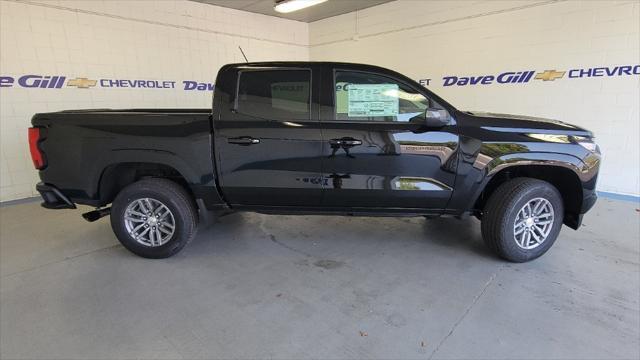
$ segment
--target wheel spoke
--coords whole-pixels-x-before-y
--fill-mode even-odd
[[[526,236],[526,232],[523,232],[520,237],[520,240],[517,242],[521,245],[520,246],[524,247],[525,246]]]
[[[145,198],[144,201],[146,205],[149,212],[152,213],[153,213],[154,208],[149,199],[147,198]]]
[[[532,227],[530,233],[537,243],[538,243],[542,242],[540,241],[541,237],[536,234],[536,228],[534,227]],[[542,235],[541,233],[540,235]]]
[[[172,232],[164,228],[165,224],[163,224],[159,226],[158,229],[162,232],[168,235],[172,235]]]
[[[533,215],[536,215],[540,213],[544,208],[545,207],[543,201],[537,201],[533,208]]]
[[[137,235],[137,239],[141,239],[149,230],[149,228],[145,228],[145,230],[139,234]]]
[[[166,216],[170,214],[170,212],[167,208],[163,206],[158,212],[158,221],[162,221],[164,220]],[[164,210],[164,213],[160,214],[160,210],[161,211]]]
[[[142,199],[138,199],[137,202],[137,204],[140,210],[144,213],[148,213],[149,210],[146,207],[146,205]]]
[[[534,230],[535,228],[541,236],[545,236],[545,232],[544,228],[536,224],[536,225],[533,226]]]
[[[174,230],[174,228],[175,228],[173,224],[167,222],[163,222],[163,224],[162,225],[167,227],[172,230]]]
[[[547,214],[550,213],[549,206],[548,204],[545,204],[536,215],[537,216],[539,216],[543,214]]]
[[[133,215],[141,217],[141,218],[146,216],[146,215],[137,211],[133,210],[129,210],[127,212],[129,215]]]
[[[149,238],[152,246],[156,246],[155,235],[155,231],[152,229],[149,233]]]
[[[135,233],[146,224],[143,224],[145,223],[141,224],[135,227],[132,231],[134,233]]]

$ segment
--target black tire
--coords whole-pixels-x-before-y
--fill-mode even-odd
[[[113,202],[111,209],[111,225],[115,234],[123,246],[135,254],[142,257],[156,259],[169,257],[177,253],[192,240],[196,233],[198,217],[194,202],[191,197],[182,186],[170,180],[158,178],[147,178],[126,186],[117,196]],[[125,222],[125,212],[130,203],[143,198],[149,198],[160,202],[170,210],[174,221],[174,230],[172,235],[164,244],[157,246],[151,246],[140,243],[128,232]]]
[[[548,182],[530,178],[516,178],[500,185],[491,196],[484,207],[481,226],[483,238],[488,247],[504,259],[514,262],[526,262],[537,258],[545,253],[554,243],[562,227],[564,211],[562,197],[558,190]],[[527,203],[538,198],[543,198],[550,203],[553,209],[553,221],[547,237],[538,245],[534,248],[528,249],[519,245],[514,234],[515,222],[519,212]]]

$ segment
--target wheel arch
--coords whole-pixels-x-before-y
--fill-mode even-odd
[[[473,208],[477,210],[482,211],[487,201],[498,187],[505,182],[515,178],[525,177],[537,179],[545,181],[556,187],[561,194],[564,206],[565,218],[565,224],[572,227],[572,221],[573,217],[578,216],[582,205],[583,197],[581,181],[576,173],[567,167],[555,165],[528,164],[530,165],[514,165],[502,168],[493,174],[476,199]]]
[[[481,213],[487,200],[499,185],[511,179],[521,177],[528,177],[546,181],[556,187],[562,196],[565,209],[565,216],[564,223],[570,227],[577,228],[577,220],[581,210],[584,197],[583,190],[583,183],[592,175],[585,164],[575,156],[563,154],[545,153],[524,153],[520,154],[510,154],[503,157],[495,158],[485,166],[483,179],[477,193],[472,199],[471,207],[473,212]]]
[[[98,185],[98,193],[101,204],[107,204],[112,202],[120,191],[127,186],[141,179],[151,177],[168,179],[182,186],[192,198],[195,202],[195,196],[190,183],[183,173],[172,166],[159,162],[141,162],[128,161],[122,162],[112,163],[105,167],[101,173]]]
[[[93,191],[101,206],[110,203],[118,192],[125,186],[144,177],[165,177],[178,183],[184,187],[190,195],[194,194],[193,185],[201,182],[201,177],[196,169],[192,168],[189,163],[176,153],[166,150],[151,148],[123,148],[119,149],[113,149],[104,155],[97,158],[93,165],[94,180],[90,182],[94,187]]]

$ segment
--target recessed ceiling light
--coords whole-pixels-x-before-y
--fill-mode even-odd
[[[303,9],[312,6],[328,1],[326,0],[281,0],[277,1],[274,7],[275,11],[282,13],[288,13]]]

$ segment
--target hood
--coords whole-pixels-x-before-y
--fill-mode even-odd
[[[531,133],[529,132],[547,133],[593,137],[593,132],[575,125],[552,119],[528,116],[496,113],[472,111],[465,111],[464,114],[468,115],[467,124],[481,127],[489,130],[498,131]]]

